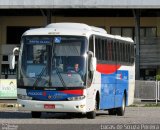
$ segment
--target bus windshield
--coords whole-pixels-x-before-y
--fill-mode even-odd
[[[29,87],[83,87],[85,83],[86,67],[86,60],[84,56],[86,49],[85,51],[86,45],[86,37],[64,36],[47,37],[37,36],[27,36],[29,37],[24,37],[23,40],[19,62],[19,66],[18,77],[19,82],[18,87],[24,86]]]

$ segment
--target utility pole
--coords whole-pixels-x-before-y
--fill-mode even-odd
[[[135,36],[136,50],[136,61],[135,63],[136,67],[135,65],[136,69],[136,80],[139,80],[140,78],[140,10],[138,9],[134,10],[133,11],[133,12],[135,20]]]
[[[51,17],[52,19],[52,14],[50,9],[47,9],[47,23],[46,21],[47,25],[51,23],[52,22]]]

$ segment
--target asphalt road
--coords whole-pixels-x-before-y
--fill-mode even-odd
[[[61,130],[61,129],[70,130],[74,129],[72,130],[92,129],[90,130],[99,129],[127,129],[125,128],[132,129],[136,129],[140,128],[145,127],[144,129],[149,128],[156,129],[160,129],[160,126],[159,126],[155,124],[160,124],[160,107],[127,107],[126,110],[125,116],[121,117],[122,116],[114,116],[108,115],[108,111],[102,111],[98,112],[96,119],[87,119],[84,114],[84,116],[80,117],[78,115],[74,116],[71,116],[67,114],[61,113],[43,113],[41,118],[37,119],[31,118],[31,116],[29,112],[20,112],[16,109],[15,108],[9,109],[4,109],[0,108],[0,130],[6,127],[10,127],[15,130],[19,130],[24,129],[29,130],[27,129],[33,130],[31,129],[39,130],[44,129],[49,130],[54,128],[54,130],[56,129]],[[153,126],[150,124],[154,124]],[[147,126],[143,125],[146,124]]]

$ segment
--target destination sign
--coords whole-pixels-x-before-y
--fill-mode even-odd
[[[50,39],[28,39],[27,42],[29,44],[50,44],[52,40]]]

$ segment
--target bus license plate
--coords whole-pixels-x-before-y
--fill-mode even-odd
[[[44,104],[44,108],[47,109],[55,109],[55,104]]]

